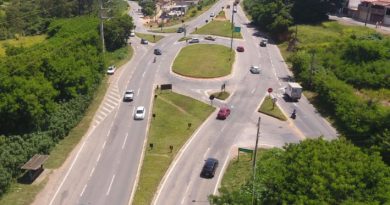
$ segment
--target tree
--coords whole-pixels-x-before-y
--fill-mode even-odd
[[[140,5],[142,8],[142,13],[146,16],[152,16],[154,13],[156,9],[156,6],[154,2],[150,0],[146,1],[141,1]]]
[[[107,22],[104,28],[105,37],[105,41],[107,50],[112,51],[122,47],[126,45],[128,37],[130,36],[131,31],[134,27],[134,25],[131,17],[127,15],[122,15],[122,16],[115,18],[114,18],[110,21]]]
[[[256,198],[260,204],[354,204],[358,203],[365,204],[384,204],[390,202],[390,168],[383,163],[378,153],[367,154],[345,140],[340,140],[326,141],[321,138],[306,140],[298,144],[290,144],[285,147],[285,151],[274,149],[267,151],[260,157],[256,171],[257,177],[255,182]],[[243,201],[248,201],[251,196],[251,192],[252,182],[248,182],[238,190],[229,191],[222,190],[221,196],[212,196],[211,199],[212,204],[244,204]]]
[[[294,18],[295,23],[315,23],[323,21],[328,19],[327,13],[334,12],[338,9],[342,8],[343,5],[345,5],[346,0],[293,0],[293,6],[291,10],[291,14]]]

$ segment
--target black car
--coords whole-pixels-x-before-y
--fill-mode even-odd
[[[157,55],[161,55],[162,53],[163,52],[159,49],[154,49],[154,54]]]
[[[213,178],[216,170],[218,166],[218,160],[214,158],[208,158],[205,162],[205,163],[200,174],[200,177],[205,178]]]
[[[261,39],[260,46],[262,47],[266,47],[268,42],[268,40],[267,39],[263,39],[262,41]]]
[[[148,44],[148,41],[145,39],[141,39],[141,44]]]
[[[177,31],[177,33],[181,33],[185,32],[185,28],[181,27],[179,27]]]

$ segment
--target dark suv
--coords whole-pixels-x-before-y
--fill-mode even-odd
[[[215,172],[218,166],[218,160],[214,158],[208,158],[205,162],[205,163],[200,174],[200,177],[205,178],[213,178],[215,174]]]

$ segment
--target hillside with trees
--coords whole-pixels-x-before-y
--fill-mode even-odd
[[[45,0],[35,1],[27,1],[12,0],[2,1],[4,14],[1,18],[0,31],[0,38],[12,38],[16,35],[31,35],[45,33],[48,39],[29,47],[17,46],[6,46],[6,55],[0,58],[0,196],[6,193],[11,183],[24,173],[19,167],[35,154],[49,154],[55,145],[67,136],[71,129],[76,126],[83,116],[104,76],[107,66],[102,51],[102,46],[99,31],[99,21],[94,1]],[[107,50],[114,51],[127,46],[127,39],[133,26],[132,18],[127,15],[123,15],[123,9],[127,9],[127,2],[115,0],[111,17],[116,16],[106,26],[110,30],[105,37],[107,44]],[[117,5],[122,4],[121,8]]]

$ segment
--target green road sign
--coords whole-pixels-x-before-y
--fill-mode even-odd
[[[241,31],[241,27],[234,27],[234,32],[240,32]]]
[[[239,148],[238,150],[242,152],[249,153],[253,153],[253,150],[244,148]]]

